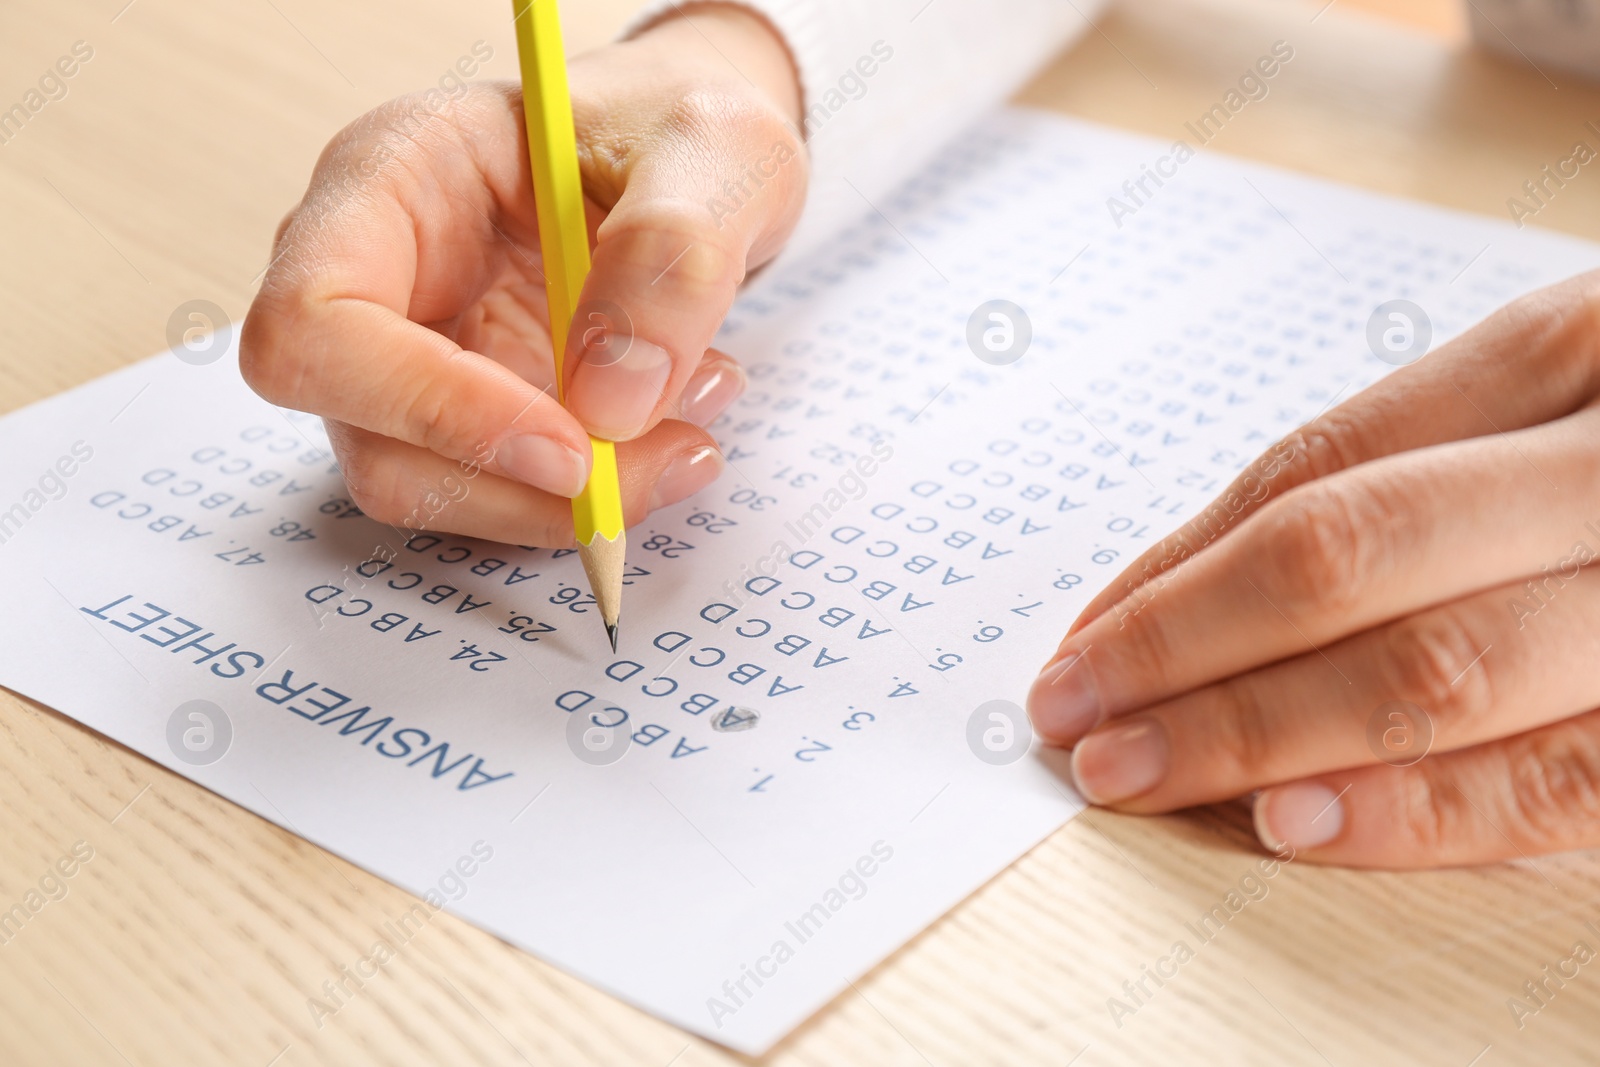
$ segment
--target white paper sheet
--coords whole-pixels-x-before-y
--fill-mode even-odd
[[[824,256],[762,280],[738,304],[721,342],[749,364],[752,389],[714,429],[731,460],[721,482],[629,533],[632,564],[619,656],[608,656],[575,557],[431,535],[413,541],[351,512],[317,419],[271,408],[243,387],[232,355],[199,367],[164,353],[0,420],[0,582],[11,623],[0,659],[0,682],[99,730],[261,815],[679,1025],[746,1052],[760,1052],[1073,814],[1080,805],[1039,747],[1008,764],[980,759],[1006,732],[980,705],[1017,703],[1078,608],[1141,550],[1202,506],[1273,439],[1389,369],[1366,345],[1367,318],[1380,302],[1409,298],[1428,312],[1436,344],[1515,294],[1600,263],[1597,246],[1363,194],[1203,153],[1134,205],[1120,189],[1171,146],[1034,112],[999,113]],[[968,316],[996,297],[1026,309],[1033,340],[1018,363],[989,366],[968,347]],[[638,738],[616,763],[591,766],[569,743],[576,726]],[[303,976],[310,1014],[338,1008],[320,973]],[[372,935],[399,950],[413,930],[385,926]],[[1108,195],[1136,209],[1113,223]]]

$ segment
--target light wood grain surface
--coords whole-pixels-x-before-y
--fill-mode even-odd
[[[1257,856],[1244,810],[1229,807],[1153,820],[1091,812],[1061,830],[824,1009],[768,1057],[773,1064],[1474,1064],[1595,1062],[1600,1021],[1600,970],[1584,970],[1519,1031],[1505,1002],[1600,926],[1600,855],[1577,854],[1491,868],[1401,875],[1290,867],[1133,1016],[1113,1024],[1105,1003],[1253,869]],[[0,1063],[59,1064],[728,1064],[738,1059],[623,1004],[441,913],[337,1016],[313,1026],[306,999],[365,954],[384,923],[410,907],[408,895],[44,708],[0,692],[0,911],[12,905],[79,841],[92,858],[0,954]],[[0,110],[81,40],[95,50],[68,87],[0,150],[0,410],[42,399],[163,347],[166,318],[180,302],[201,296],[243,315],[281,213],[297,199],[321,144],[342,124],[387,97],[432,83],[480,38],[495,49],[485,76],[512,77],[515,51],[503,2],[320,3],[306,0],[7,1],[0,16]],[[1323,0],[1129,0],[1025,92],[1027,101],[1163,137],[1175,136],[1277,38],[1297,49],[1267,102],[1227,127],[1214,148],[1375,189],[1504,217],[1506,198],[1600,119],[1600,91],[1499,58],[1469,53],[1447,30],[1460,20],[1417,0],[1410,28]],[[1585,174],[1538,217],[1540,224],[1600,239],[1600,175]],[[625,16],[628,0],[572,0],[567,23],[575,46],[601,42]]]

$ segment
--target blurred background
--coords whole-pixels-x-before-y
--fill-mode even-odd
[[[1344,0],[1345,6],[1429,32],[1451,41],[1464,41],[1468,34],[1465,0]]]

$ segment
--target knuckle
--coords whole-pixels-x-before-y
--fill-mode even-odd
[[[753,139],[780,137],[793,140],[793,133],[770,107],[747,93],[714,86],[692,86],[684,90],[668,109],[663,121],[662,132],[669,138],[703,151],[710,151],[722,154],[742,152]]]
[[[1263,591],[1283,613],[1296,622],[1314,615],[1346,617],[1360,600],[1367,572],[1366,561],[1374,555],[1372,540],[1382,525],[1361,520],[1363,504],[1352,499],[1359,494],[1313,484],[1279,500],[1277,507],[1264,514],[1254,544],[1249,546],[1245,557],[1256,559],[1263,581]]]
[[[471,155],[472,140],[464,131],[484,128],[492,123],[495,104],[504,98],[488,86],[470,86],[450,93],[437,87],[392,98],[353,120],[327,144],[317,162],[306,200],[323,211],[337,210],[347,202],[364,198],[402,174],[431,170],[442,162],[461,161]]]
[[[379,105],[351,127],[357,142],[374,137],[379,147],[397,154],[409,146],[425,151],[441,146],[454,146],[460,142],[463,128],[470,128],[483,122],[502,97],[491,88],[470,86],[454,92],[433,88],[407,93]]]
[[[406,441],[434,452],[454,458],[464,454],[460,447],[458,413],[449,390],[430,388],[424,381],[418,387],[405,390],[394,423],[402,427]],[[451,380],[452,367],[437,368],[441,380]],[[450,361],[460,361],[463,353],[454,352],[439,358]]]
[[[1448,344],[1464,346],[1456,355],[1464,367],[1474,364],[1499,368],[1495,352],[1514,350],[1523,353],[1518,368],[1564,403],[1573,396],[1591,396],[1600,385],[1600,271],[1592,271],[1523,295],[1501,307],[1471,331]],[[1494,343],[1472,347],[1469,337],[1489,337]]]
[[[1356,465],[1364,458],[1358,445],[1359,431],[1356,424],[1338,408],[1287,436],[1257,461],[1269,486],[1279,492],[1325,478]]]
[[[1174,678],[1171,665],[1183,662],[1177,642],[1165,621],[1161,603],[1150,604],[1150,610],[1131,611],[1119,618],[1120,634],[1112,645],[1116,650],[1113,656],[1108,646],[1101,646],[1107,654],[1088,659],[1096,677],[1104,680],[1109,692],[1135,687],[1142,691],[1151,689],[1166,691],[1176,688],[1184,680]]]
[[[685,179],[679,183],[699,190],[694,199],[720,232],[729,217],[745,217],[748,225],[736,227],[740,232],[763,228],[787,229],[799,214],[808,180],[808,167],[804,144],[793,126],[766,103],[754,100],[749,92],[712,87],[687,89],[669,108],[655,141],[668,165]],[[762,209],[743,216],[743,207],[759,201]]]
[[[1387,635],[1387,671],[1395,695],[1419,705],[1454,737],[1469,740],[1481,733],[1482,720],[1494,710],[1494,696],[1489,672],[1481,662],[1469,668],[1484,648],[1458,611],[1445,609],[1420,615],[1392,628]]]
[[[798,213],[802,198],[786,194],[804,186],[804,167],[788,165],[803,158],[804,146],[775,109],[739,85],[680,85],[668,90],[669,102],[654,116],[647,133],[618,129],[616,121],[598,120],[585,124],[582,148],[587,154],[587,171],[616,194],[647,174],[651,196],[611,196],[616,205],[600,228],[601,254],[640,270],[663,300],[701,302],[727,301],[746,275],[750,254],[761,241],[774,213],[785,218]],[[764,209],[743,215],[742,205],[760,200]],[[746,220],[743,225],[725,225],[734,217]]]
[[[1530,292],[1508,303],[1488,319],[1527,347],[1530,360],[1550,370],[1582,361],[1572,359],[1575,355],[1592,350],[1600,327],[1600,272],[1589,272],[1559,284]]]
[[[1469,834],[1468,817],[1476,817],[1464,795],[1454,783],[1455,765],[1451,762],[1426,760],[1399,774],[1397,825],[1408,838],[1416,855],[1427,857],[1440,855]]]
[[[1249,676],[1237,676],[1219,685],[1219,696],[1223,702],[1221,713],[1209,717],[1208,726],[1209,759],[1227,761],[1227,766],[1212,766],[1210,773],[1226,772],[1227,780],[1261,785],[1263,772],[1269,768],[1275,751],[1280,747],[1272,729],[1273,718],[1256,683]]]
[[[1512,745],[1505,758],[1515,825],[1525,838],[1541,846],[1568,843],[1580,832],[1600,823],[1600,740],[1586,724],[1569,723],[1555,729],[1528,735]]]

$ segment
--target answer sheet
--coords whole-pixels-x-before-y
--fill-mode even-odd
[[[747,363],[752,388],[712,429],[730,461],[719,483],[632,529],[620,652],[609,655],[576,555],[399,531],[368,520],[351,505],[318,419],[266,405],[240,381],[233,351],[207,364],[165,353],[0,419],[0,588],[16,625],[0,653],[0,684],[82,721],[211,790],[672,1023],[749,1054],[762,1051],[1079,810],[1060,757],[1031,742],[1019,705],[1075,613],[1141,551],[1198,511],[1275,439],[1522,292],[1600,264],[1600,246],[1343,189],[1202,151],[1133,199],[1124,190],[1172,146],[1029,110],[996,114],[822,255],[762,277],[736,305],[719,343]],[[320,973],[303,976],[309,1014],[328,1009]]]

